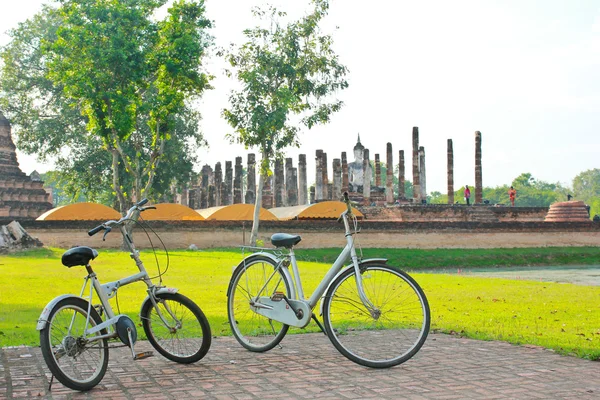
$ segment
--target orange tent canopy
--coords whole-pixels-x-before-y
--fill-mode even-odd
[[[254,210],[255,206],[251,204],[233,204],[233,205],[213,207],[205,209],[195,210],[207,220],[236,221],[253,221]],[[262,207],[259,212],[259,219],[263,221],[268,221],[279,220],[276,216],[268,210]]]
[[[37,220],[42,221],[71,220],[100,220],[104,221],[111,220],[117,220],[121,218],[121,214],[117,211],[107,206],[101,204],[86,202],[80,202],[58,207],[50,210],[38,217]]]
[[[141,217],[146,220],[168,220],[172,221],[191,220],[199,221],[206,219],[194,210],[184,205],[172,203],[161,203],[152,205],[157,209],[148,209],[141,214]]]
[[[284,207],[274,208],[270,210],[274,214],[281,220],[304,219],[336,219],[347,209],[345,203],[340,201],[326,201],[313,204],[289,207]],[[360,219],[364,218],[364,216],[360,211],[353,207],[352,210],[355,216]]]

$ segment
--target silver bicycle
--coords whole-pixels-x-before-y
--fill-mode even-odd
[[[346,357],[356,363],[373,368],[388,368],[405,362],[418,352],[426,340],[430,325],[430,310],[425,294],[413,278],[396,267],[387,264],[387,260],[382,258],[359,259],[354,244],[354,235],[358,232],[357,219],[353,216],[348,194],[343,193],[347,208],[339,218],[344,222],[347,244],[308,300],[304,296],[299,271],[293,247],[301,240],[300,236],[280,233],[271,236],[271,243],[277,248],[287,249],[275,254],[263,248],[247,257],[234,269],[228,290],[228,319],[234,335],[240,344],[250,351],[261,352],[267,351],[277,346],[286,334],[290,326],[304,328],[313,319],[326,334],[337,349]],[[313,310],[321,300],[319,312],[323,319],[323,325],[319,322]],[[351,264],[344,268],[344,263],[349,260]]]
[[[155,285],[146,270],[126,226],[137,222],[141,212],[152,207],[142,207],[148,202],[144,199],[130,209],[125,216],[118,221],[108,221],[87,232],[91,237],[104,229],[104,237],[113,229],[119,229],[134,261],[139,270],[137,274],[102,285],[89,263],[98,256],[98,252],[90,247],[81,246],[73,248],[63,254],[62,262],[66,267],[85,266],[87,273],[80,295],[61,295],[49,302],[42,312],[37,325],[40,335],[41,352],[52,375],[50,386],[54,377],[71,389],[83,391],[90,390],[102,380],[108,365],[110,339],[117,339],[130,348],[133,360],[151,356],[152,352],[135,353],[134,346],[137,339],[136,324],[125,314],[115,314],[108,300],[116,296],[120,287],[139,281],[145,282],[147,295],[141,306],[140,316],[144,333],[151,344],[162,356],[179,363],[192,363],[204,358],[211,345],[211,328],[201,309],[190,299],[178,293],[178,289]],[[99,301],[95,306],[92,301],[94,290]],[[90,282],[88,298],[83,297]]]

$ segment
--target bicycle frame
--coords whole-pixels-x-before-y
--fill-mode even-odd
[[[292,266],[293,278],[290,282],[292,286],[291,298],[289,300],[293,305],[302,306],[295,302],[304,303],[312,311],[335,278],[342,272],[344,264],[348,259],[352,259],[352,266],[355,270],[356,283],[360,299],[372,315],[378,314],[376,308],[368,299],[363,289],[358,258],[354,244],[354,240],[348,219],[348,211],[344,211],[341,217],[343,220],[345,228],[346,245],[312,294],[309,299],[305,299],[299,270],[293,248],[290,249],[287,255]],[[306,326],[310,320],[310,316],[303,315],[299,317],[297,316],[298,321],[289,317],[290,311],[277,306],[278,301],[271,300],[267,297],[261,297],[261,302],[255,311],[261,314],[272,318],[281,322],[300,327]],[[277,267],[266,281],[265,285],[258,292],[259,296],[270,281],[284,264],[283,259],[278,259]],[[287,317],[282,322],[279,318]]]

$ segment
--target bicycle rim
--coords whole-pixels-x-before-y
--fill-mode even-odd
[[[370,312],[360,299],[356,283],[354,270],[350,269],[341,275],[332,285],[325,300],[324,319],[326,331],[332,342],[341,353],[356,363],[375,368],[385,368],[397,365],[409,359],[421,348],[428,334],[430,322],[429,306],[422,290],[414,280],[405,273],[391,266],[368,266],[361,275],[364,291],[368,299],[375,307],[375,312]]]
[[[228,318],[234,335],[240,344],[251,351],[263,352],[272,349],[281,341],[287,332],[289,326],[256,313],[251,309],[250,304],[255,297],[262,296],[271,296],[276,292],[282,292],[289,296],[290,292],[289,284],[280,270],[273,275],[276,266],[269,260],[263,258],[244,262],[236,271],[233,277],[232,288],[228,298]]]
[[[199,307],[189,299],[179,294],[159,294],[157,298],[157,305],[161,314],[168,324],[167,326],[160,317],[156,309],[150,301],[145,303],[141,316],[145,332],[150,342],[162,355],[171,360],[181,363],[189,363],[197,361],[204,357],[208,351],[211,341],[211,334],[208,322]]]
[[[80,305],[67,302],[63,305],[58,307],[51,317],[46,328],[47,336],[42,339],[44,343],[42,350],[52,373],[66,386],[78,390],[89,390],[101,380],[105,372],[108,361],[108,352],[106,339],[90,342],[84,339],[84,332],[87,324],[88,328],[93,326],[102,321],[96,321],[92,317],[87,322],[87,309]],[[100,331],[96,335],[101,335]]]

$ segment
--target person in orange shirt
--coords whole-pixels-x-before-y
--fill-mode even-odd
[[[516,193],[517,193],[513,186],[511,186],[508,192],[509,197],[511,204],[511,206],[513,206],[515,205]]]

